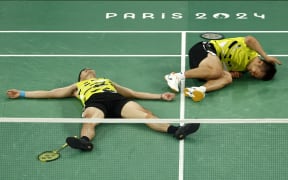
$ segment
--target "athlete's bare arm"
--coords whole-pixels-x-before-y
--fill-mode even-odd
[[[280,65],[281,63],[282,65],[281,61],[274,57],[268,56],[257,39],[255,37],[251,36],[246,36],[245,38],[245,42],[248,47],[254,50],[260,54],[266,61],[271,63],[274,64],[275,64],[275,63]]]
[[[175,95],[176,94],[167,92],[162,94],[156,94],[152,93],[142,92],[135,91],[126,87],[120,86],[120,85],[113,82],[114,87],[116,88],[117,92],[125,97],[129,98],[146,99],[153,99],[157,100],[161,99],[169,101],[173,100],[175,97]]]
[[[77,88],[76,84],[72,84],[72,85],[60,88],[58,88],[50,90],[41,90],[29,91],[25,91],[25,98],[61,98],[72,97],[74,96],[74,92],[78,89]],[[11,90],[7,90],[7,96],[12,99],[19,98],[20,96],[20,90],[14,89],[9,89]]]

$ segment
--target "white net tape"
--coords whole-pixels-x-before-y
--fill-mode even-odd
[[[193,119],[125,119],[121,118],[117,119],[108,119],[86,118],[20,118],[2,117],[1,119],[0,117],[0,122],[19,123],[206,123],[215,124],[222,123],[226,124],[243,123],[288,123],[288,119],[282,118],[270,118],[248,119],[236,119],[238,118],[232,119],[227,119]]]

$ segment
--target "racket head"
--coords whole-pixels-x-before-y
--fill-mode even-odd
[[[59,158],[60,158],[60,153],[56,151],[45,151],[38,155],[38,157],[37,157],[39,161],[44,162],[48,162],[53,161]]]
[[[200,34],[200,37],[207,40],[217,40],[224,39],[224,35],[220,33],[208,32]]]

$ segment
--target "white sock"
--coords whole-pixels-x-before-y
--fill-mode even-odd
[[[183,72],[179,72],[175,74],[180,80],[184,80],[185,78],[184,73]]]
[[[200,88],[204,91],[202,92],[206,92],[206,88],[207,87],[203,86],[198,87]]]

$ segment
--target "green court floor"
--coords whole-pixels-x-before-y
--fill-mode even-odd
[[[273,81],[265,82],[252,79],[248,74],[222,90],[206,94],[205,100],[197,103],[188,98],[184,98],[184,109],[179,93],[173,102],[135,100],[162,119],[210,119],[212,123],[203,123],[199,131],[181,142],[168,135],[152,131],[142,123],[104,123],[96,129],[97,136],[93,141],[95,148],[92,152],[81,152],[68,147],[61,152],[61,159],[47,163],[42,163],[37,160],[37,155],[43,151],[56,149],[64,144],[67,136],[79,135],[81,123],[66,123],[36,122],[32,123],[14,122],[0,122],[0,133],[2,137],[0,144],[0,179],[19,180],[65,180],[94,179],[109,180],[113,179],[126,180],[267,180],[275,179],[280,180],[287,179],[288,156],[286,152],[287,148],[288,123],[249,123],[249,119],[268,119],[287,118],[287,82],[286,78],[288,74],[286,41],[288,37],[286,8],[288,3],[283,1],[114,1],[0,1],[0,93],[0,119],[11,118],[81,118],[81,104],[75,99],[23,99],[11,100],[6,97],[6,90],[13,88],[26,90],[51,89],[68,85],[76,81],[80,68],[90,67],[95,69],[98,77],[107,77],[119,84],[135,90],[157,93],[170,91],[163,77],[168,73],[181,70],[181,62],[188,69],[188,59],[186,55],[190,47],[202,39],[198,36],[201,32],[212,31],[222,32],[227,37],[253,35],[259,40],[267,53],[280,59],[283,63],[278,69],[277,75]],[[186,80],[186,86],[201,85],[199,80]],[[218,123],[217,119],[230,119],[231,123]],[[233,123],[234,118],[241,119],[243,123]]]

